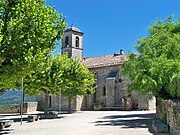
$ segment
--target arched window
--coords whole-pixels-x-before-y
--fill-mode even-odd
[[[67,35],[65,38],[65,47],[68,47],[69,45],[69,39]]]
[[[79,38],[80,37],[76,36],[76,47],[79,47]]]
[[[103,90],[103,96],[106,96],[106,87],[104,85]]]

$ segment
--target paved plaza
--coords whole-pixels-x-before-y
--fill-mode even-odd
[[[12,126],[1,131],[0,130],[0,134],[26,135],[168,135],[166,134],[154,134],[151,128],[151,118],[155,117],[155,112],[153,111],[83,111],[85,112],[80,112],[72,114],[63,114],[59,115],[59,118],[55,119],[47,119],[36,121],[31,123],[26,121],[23,121],[23,125],[20,125],[20,122],[15,122]]]

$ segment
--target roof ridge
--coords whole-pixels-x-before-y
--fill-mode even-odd
[[[107,55],[101,56],[97,56],[89,58],[88,59],[98,58],[103,57],[111,56],[115,54],[109,54]]]
[[[128,60],[127,54],[120,55],[108,54],[109,55],[100,56],[89,58],[83,61],[84,64],[89,68],[101,67],[108,66],[119,65],[123,64],[123,62]]]

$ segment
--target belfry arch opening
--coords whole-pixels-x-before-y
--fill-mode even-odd
[[[78,47],[79,47],[79,38],[80,37],[76,36],[76,42],[75,46]]]
[[[69,39],[67,35],[65,38],[65,47],[68,47],[69,45]]]

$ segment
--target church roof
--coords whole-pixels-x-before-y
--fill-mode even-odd
[[[112,54],[110,55],[109,55],[97,57],[85,59],[83,62],[88,68],[104,67],[106,66],[117,65],[119,65],[123,63],[123,62],[128,60],[128,55],[123,54],[123,55],[116,54]]]
[[[73,31],[81,33],[83,32],[79,31],[81,30],[75,27],[74,28],[74,24],[72,24],[71,27],[68,28],[64,31],[66,32],[71,31]]]

